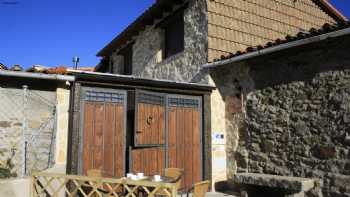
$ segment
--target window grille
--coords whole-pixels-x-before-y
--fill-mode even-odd
[[[199,100],[195,99],[183,98],[169,98],[169,99],[168,103],[170,107],[180,107],[195,108],[199,108]]]
[[[94,91],[88,90],[85,94],[85,101],[105,102],[119,103],[123,103],[125,95],[121,93],[111,92]]]
[[[164,105],[165,102],[163,101],[165,100],[163,95],[152,94],[144,92],[140,92],[138,95],[138,102],[141,103],[151,104],[160,105]]]

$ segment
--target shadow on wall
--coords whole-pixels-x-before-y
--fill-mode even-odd
[[[233,166],[237,166],[237,172],[250,172],[316,178],[323,180],[323,194],[328,197],[345,193],[350,195],[350,187],[345,185],[350,182],[350,154],[349,149],[350,143],[348,139],[350,128],[350,59],[348,52],[350,44],[350,39],[343,37],[281,52],[266,56],[253,59],[249,61],[214,69],[210,73],[220,93],[225,100],[226,106],[226,118],[228,177],[232,178],[235,172],[231,170]],[[231,143],[239,143],[238,149],[232,149]],[[229,137],[234,135],[239,133],[239,139]],[[238,115],[242,119],[236,119]]]

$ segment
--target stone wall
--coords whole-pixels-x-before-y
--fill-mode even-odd
[[[228,177],[232,178],[235,172],[250,172],[302,177],[308,177],[319,179],[323,195],[333,197],[350,195],[350,105],[350,58],[347,51],[350,46],[350,37],[345,37],[286,51],[217,69],[211,74],[226,104],[227,159],[228,163]],[[309,196],[319,196],[317,190],[310,192]]]
[[[162,50],[164,43],[163,29],[153,26],[148,27],[137,37],[133,46],[133,75],[147,78],[160,79],[167,79],[181,81],[189,81],[196,75],[199,70],[201,65],[207,62],[207,23],[206,0],[190,0],[188,8],[185,9],[184,14],[185,36],[185,47],[184,51],[166,59],[162,60]],[[120,56],[117,55],[118,51],[116,51],[112,56],[113,69],[115,73],[120,74],[123,70],[122,66],[123,62]]]

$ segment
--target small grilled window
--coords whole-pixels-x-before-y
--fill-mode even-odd
[[[168,103],[170,107],[178,107],[195,108],[199,108],[199,100],[195,99],[181,98],[169,98],[169,99]]]
[[[138,102],[142,103],[151,104],[160,105],[164,105],[165,102],[164,101],[165,99],[163,95],[159,95],[146,93],[144,92],[140,92],[138,95]]]
[[[86,91],[84,100],[87,101],[104,102],[121,103],[125,102],[124,101],[124,94],[120,93],[103,92],[101,91],[92,91],[88,90],[90,91]]]

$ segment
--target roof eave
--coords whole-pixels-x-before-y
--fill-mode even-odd
[[[140,16],[132,23],[118,35],[102,49],[97,53],[98,58],[99,57],[105,57],[109,55],[113,51],[115,47],[113,46],[125,43],[123,44],[128,44],[128,41],[132,42],[132,37],[136,35],[138,35],[138,31],[141,30],[148,25],[150,25],[154,24],[155,19],[159,18],[160,13],[158,12],[172,12],[176,10],[173,10],[172,6],[178,5],[182,5],[186,4],[187,0],[174,0],[170,1],[166,0],[158,0],[150,7]],[[124,41],[121,39],[126,39],[129,38],[128,40]]]
[[[316,0],[316,3],[319,3],[322,7],[327,13],[339,22],[344,21],[348,21],[348,19],[336,8],[327,0]]]
[[[251,59],[255,57],[261,56],[288,49],[295,47],[301,46],[317,42],[331,38],[340,37],[340,36],[349,35],[350,33],[350,28],[345,28],[347,29],[344,29],[316,36],[299,40],[290,42],[267,48],[263,49],[253,52],[245,54],[228,59],[216,62],[205,64],[201,66],[204,69],[209,69],[223,66],[231,64],[240,62]]]
[[[209,85],[196,83],[182,82],[170,80],[160,79],[153,79],[138,77],[131,75],[124,75],[116,74],[104,73],[94,72],[84,71],[80,71],[68,69],[67,71],[78,79],[81,78],[89,79],[108,82],[106,81],[120,82],[120,83],[124,82],[129,83],[142,84],[143,86],[147,86],[147,85],[151,87],[155,85],[164,87],[182,89],[180,88],[205,91],[209,92],[216,89],[216,87]]]

